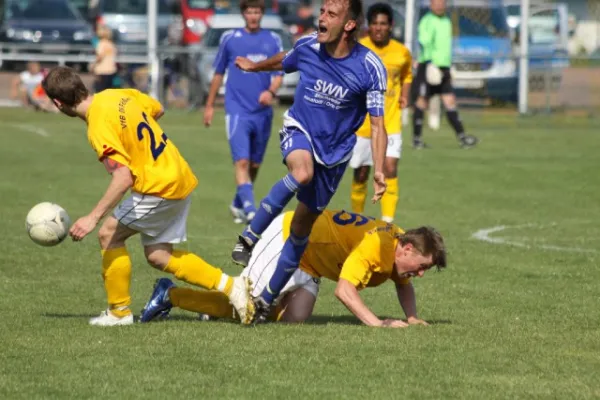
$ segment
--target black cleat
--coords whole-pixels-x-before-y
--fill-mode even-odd
[[[248,265],[254,245],[250,243],[244,236],[240,235],[236,244],[231,254],[233,262],[244,267]]]
[[[271,305],[266,302],[261,296],[253,297],[254,308],[255,306],[255,312],[253,322],[254,325],[263,324],[268,322],[268,318],[270,314],[271,309]]]
[[[413,142],[413,148],[416,149],[426,149],[430,148],[429,146],[420,139],[414,139]]]
[[[479,141],[476,136],[468,135],[463,135],[459,137],[459,139],[460,147],[466,149],[476,146]]]

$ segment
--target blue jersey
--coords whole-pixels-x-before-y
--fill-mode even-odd
[[[293,104],[284,117],[284,129],[299,129],[310,139],[315,159],[318,163],[330,167],[346,161],[351,157],[356,140],[355,133],[362,124],[367,113],[373,116],[384,116],[384,99],[383,95],[386,90],[387,79],[386,70],[378,56],[364,46],[357,43],[346,57],[337,59],[330,56],[317,41],[315,33],[299,39],[292,50],[288,52],[283,61],[283,68],[286,73],[299,71],[300,77]]]
[[[245,57],[255,62],[263,61],[283,51],[281,39],[278,34],[264,29],[254,33],[250,33],[243,28],[226,31],[221,35],[219,50],[213,65],[216,74],[224,74],[227,70],[227,76],[225,98],[225,109],[228,114],[250,114],[262,112],[272,108],[268,106],[264,106],[258,103],[260,94],[270,87],[272,75],[281,75],[281,72],[274,72],[249,73],[241,70],[235,66],[235,59],[239,56]]]

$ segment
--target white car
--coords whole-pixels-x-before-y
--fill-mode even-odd
[[[215,14],[209,21],[209,27],[202,39],[201,44],[201,51],[202,55],[199,61],[199,70],[201,74],[205,93],[208,93],[211,80],[214,73],[213,63],[216,57],[221,36],[226,31],[231,29],[242,28],[246,25],[242,16],[238,14]],[[293,46],[291,36],[287,31],[280,17],[272,15],[266,15],[262,18],[261,27],[273,31],[281,36],[284,50],[290,50]],[[283,100],[292,100],[299,80],[299,73],[285,74],[282,85],[278,92],[278,97]],[[220,96],[225,94],[225,85],[222,85],[219,91]],[[227,78],[227,73],[224,78],[224,83]]]

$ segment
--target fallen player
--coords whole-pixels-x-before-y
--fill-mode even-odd
[[[443,237],[432,227],[421,227],[404,231],[397,226],[350,212],[325,210],[317,219],[299,268],[293,275],[278,298],[276,307],[270,316],[271,320],[293,323],[304,322],[311,316],[319,289],[320,278],[326,278],[337,282],[335,296],[365,325],[379,327],[404,327],[410,324],[427,324],[417,316],[415,293],[410,278],[423,276],[425,272],[435,266],[439,269],[446,268],[446,253]],[[141,322],[148,322],[158,317],[165,317],[173,307],[221,318],[237,318],[226,296],[221,293],[176,287],[167,277],[158,280],[151,297],[141,314]],[[253,296],[259,295],[266,286],[276,266],[285,242],[289,234],[293,212],[288,212],[277,217],[266,230],[253,252],[249,263],[242,274],[254,282]],[[391,319],[381,320],[362,301],[359,292],[362,288],[379,286],[388,280],[394,281],[400,305],[406,315],[407,321]]]

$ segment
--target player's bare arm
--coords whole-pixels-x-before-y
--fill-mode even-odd
[[[243,57],[237,57],[235,61],[236,66],[244,71],[251,72],[281,71],[283,68],[282,62],[288,52],[283,51],[263,61],[256,63],[247,58]]]
[[[103,161],[106,169],[112,176],[111,181],[105,193],[91,213],[77,220],[71,228],[69,233],[74,241],[79,241],[93,231],[100,220],[114,208],[121,200],[125,194],[133,185],[133,177],[129,168],[107,156]]]
[[[409,282],[404,284],[396,283],[396,291],[398,299],[403,310],[407,318],[407,322],[412,325],[429,325],[423,320],[419,319],[417,315],[416,304],[416,298],[414,288],[411,282]]]
[[[208,95],[206,102],[204,113],[204,123],[207,127],[211,125],[213,120],[214,112],[214,103],[217,96],[218,91],[221,86],[223,82],[224,75],[222,74],[215,73],[212,78],[210,87]]]
[[[370,115],[371,131],[371,136],[372,138],[371,143],[374,167],[374,195],[372,199],[373,203],[379,201],[385,192],[386,188],[385,177],[383,171],[383,167],[386,155],[387,144],[388,140],[384,122],[384,116],[374,116]]]
[[[262,92],[259,98],[259,103],[263,105],[268,106],[272,105],[273,101],[275,98],[277,92],[282,84],[283,80],[283,76],[276,76],[272,78],[271,84],[267,90]]]
[[[376,327],[391,327],[396,328],[409,326],[404,321],[398,320],[381,320],[365,305],[360,296],[356,287],[350,282],[342,278],[340,278],[335,290],[335,296],[360,320],[367,326]]]

